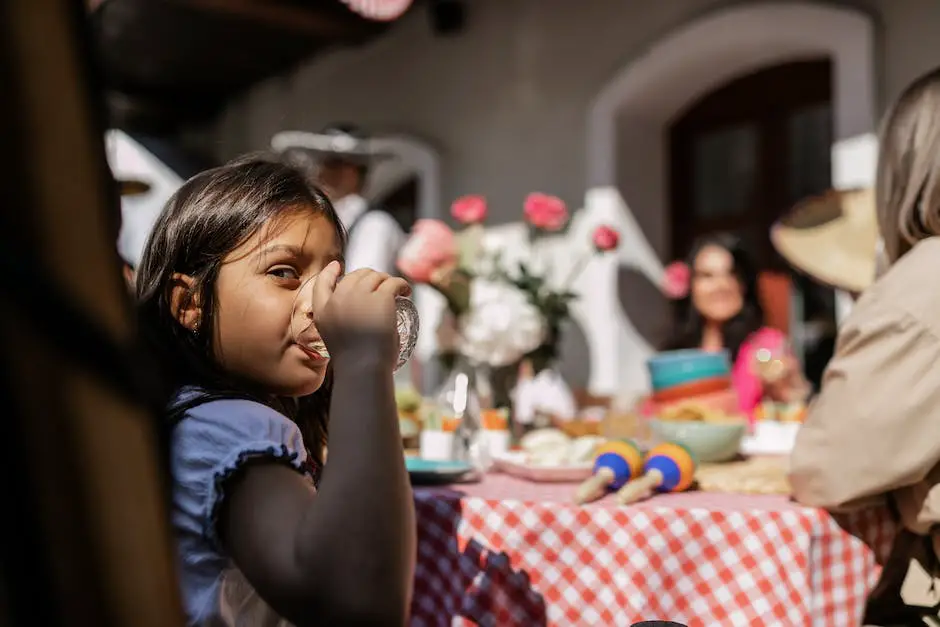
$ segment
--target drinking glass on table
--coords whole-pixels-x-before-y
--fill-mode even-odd
[[[295,342],[328,358],[329,354],[327,347],[316,331],[314,325],[315,312],[313,308],[313,295],[317,276],[315,275],[302,284],[298,290],[293,303],[291,318],[291,333]],[[414,352],[419,329],[419,319],[416,307],[410,299],[402,296],[396,296],[396,324],[399,340],[398,360],[394,371],[401,368],[410,358]]]

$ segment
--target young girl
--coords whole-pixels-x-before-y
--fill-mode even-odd
[[[876,189],[878,220],[889,268],[859,299],[839,332],[836,352],[827,369],[820,392],[797,439],[792,458],[791,482],[796,499],[806,504],[841,512],[885,501],[898,513],[903,527],[870,601],[866,623],[881,625],[939,624],[940,606],[940,530],[940,365],[940,287],[933,283],[940,260],[940,73],[934,71],[911,84],[888,114],[882,130]]]
[[[172,424],[173,527],[178,545],[183,597],[189,625],[312,625],[403,625],[409,605],[415,545],[413,502],[401,448],[392,376],[397,354],[394,297],[410,290],[403,280],[370,270],[357,270],[339,282],[345,234],[329,201],[290,166],[260,157],[249,157],[192,177],[168,203],[154,228],[138,272],[137,291],[142,331],[165,368],[175,394],[169,413]],[[310,310],[331,360],[300,346],[292,340],[291,323],[297,291],[309,277],[317,277]],[[330,461],[319,480],[330,412]]]
[[[809,394],[809,387],[796,362],[786,349],[787,342],[783,332],[764,326],[764,313],[758,297],[757,285],[758,275],[754,264],[738,238],[730,234],[719,233],[701,237],[693,246],[687,261],[688,275],[687,284],[671,294],[679,298],[679,327],[668,348],[672,350],[681,349],[727,350],[733,362],[732,381],[739,400],[739,410],[751,418],[762,401],[767,400],[789,403],[803,400]],[[762,347],[781,354],[785,371],[773,377],[763,377],[757,362],[757,352]]]

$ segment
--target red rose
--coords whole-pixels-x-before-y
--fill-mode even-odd
[[[469,195],[458,198],[451,204],[451,216],[458,222],[465,225],[479,223],[484,221],[487,214],[487,205],[485,197],[478,195]]]
[[[667,297],[676,300],[684,299],[689,293],[691,277],[691,272],[689,267],[683,262],[676,261],[668,265],[665,269],[664,281],[662,287],[663,291]]]
[[[442,268],[456,264],[458,253],[456,240],[453,231],[443,222],[438,220],[422,219],[415,222],[408,240],[398,253],[397,264],[400,271],[412,281],[420,283],[429,283],[434,275]]]
[[[540,193],[532,193],[527,196],[524,203],[524,216],[527,222],[538,229],[552,232],[557,231],[564,227],[568,219],[568,213],[566,205],[560,198]]]
[[[619,235],[618,231],[611,227],[606,225],[602,225],[597,227],[594,232],[592,238],[594,246],[598,251],[603,252],[616,249],[619,243]]]

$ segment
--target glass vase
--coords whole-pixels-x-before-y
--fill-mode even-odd
[[[492,409],[492,391],[487,374],[487,369],[464,358],[460,357],[435,395],[435,404],[443,430],[454,432],[451,459],[468,463],[481,472],[488,470],[493,463],[483,426],[482,418],[483,412]]]

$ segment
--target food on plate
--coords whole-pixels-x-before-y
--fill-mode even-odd
[[[756,407],[754,416],[756,421],[773,421],[795,423],[803,423],[805,419],[807,411],[807,407],[805,403],[801,402],[793,403],[779,403],[767,400]]]
[[[602,436],[588,435],[577,438],[571,438],[559,429],[547,428],[533,431],[525,435],[520,442],[520,446],[525,453],[527,464],[541,466],[562,466],[589,463],[593,457],[595,449],[606,440]]]
[[[508,430],[508,425],[509,411],[505,408],[487,409],[481,411],[481,422],[484,430],[497,431],[503,431]]]
[[[692,400],[660,408],[657,418],[666,421],[685,421],[715,423],[740,422],[745,420],[743,416],[732,414]]]
[[[601,427],[601,422],[596,420],[573,420],[569,421],[558,421],[556,424],[558,429],[571,438],[576,438],[589,435],[596,436],[600,435]]]

